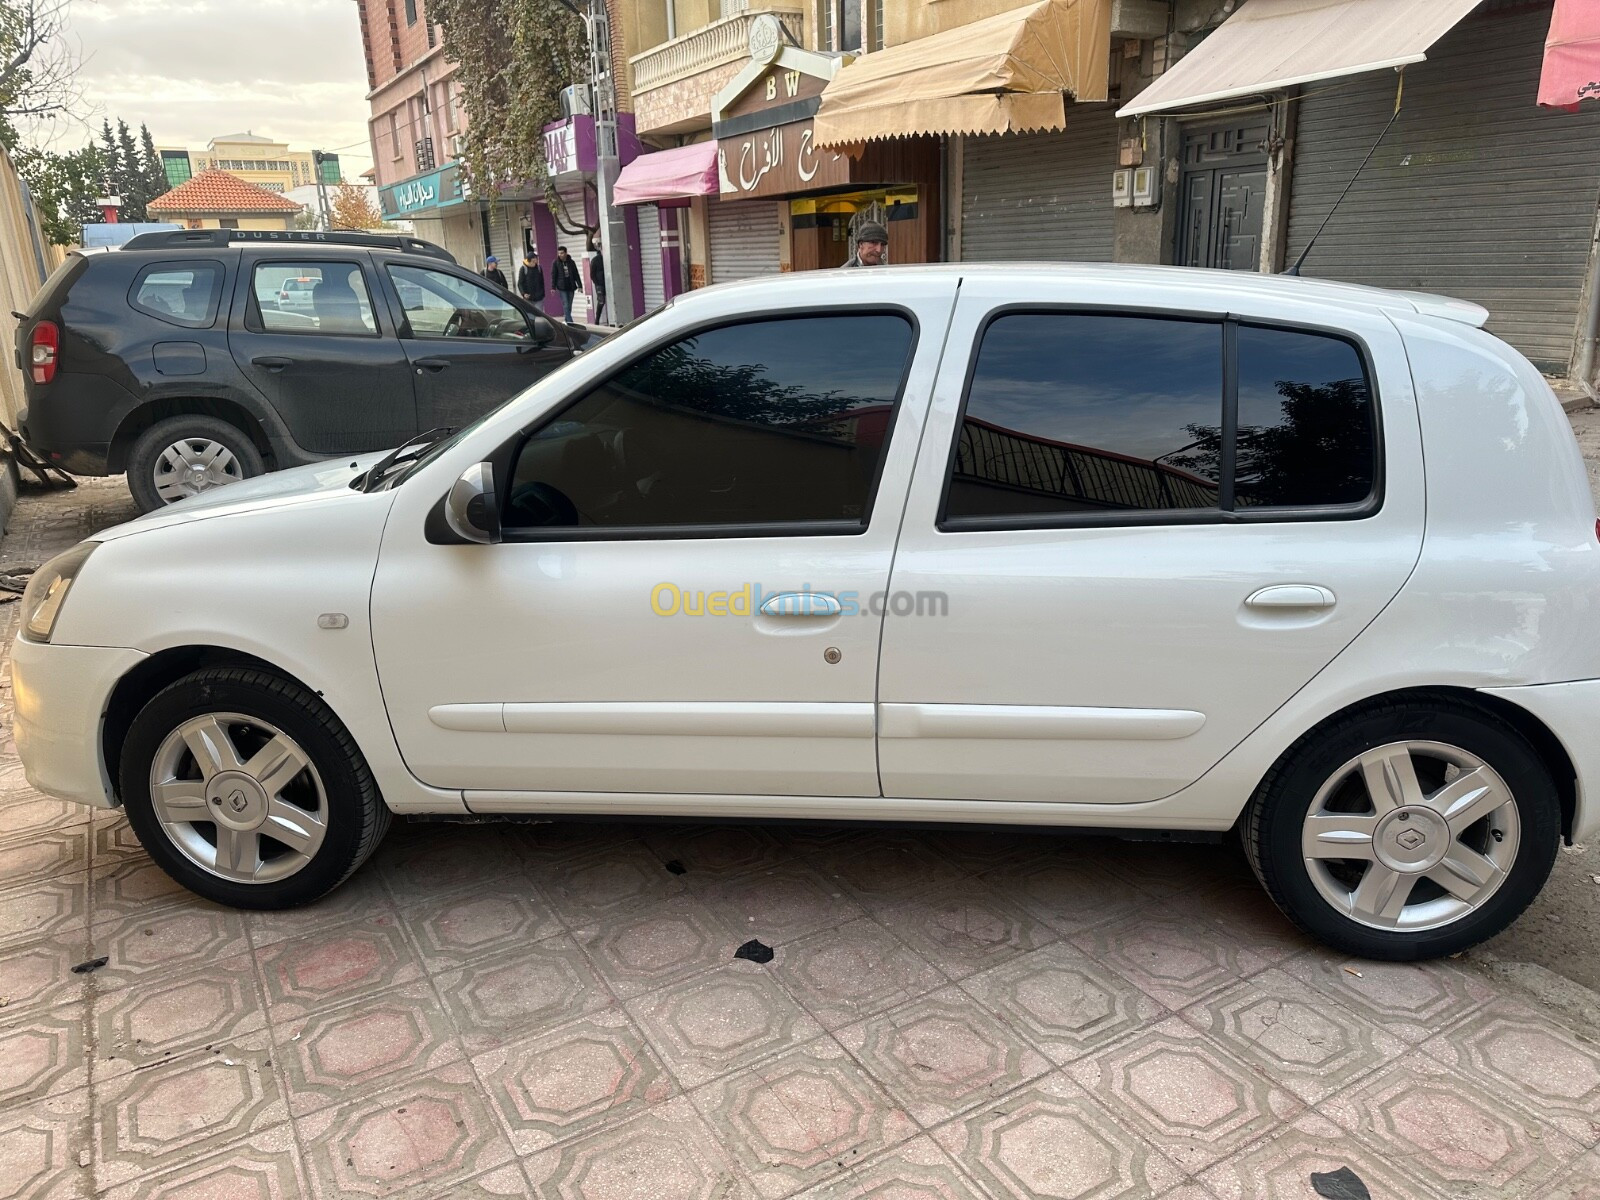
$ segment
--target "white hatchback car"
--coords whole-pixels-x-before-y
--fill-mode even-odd
[[[193,498],[97,536],[39,571],[28,591],[14,664],[18,748],[37,789],[93,805],[121,805],[151,857],[194,892],[245,908],[302,905],[339,884],[374,850],[393,813],[873,819],[1202,833],[1237,831],[1272,899],[1309,932],[1349,952],[1397,960],[1450,953],[1506,927],[1546,881],[1559,845],[1600,825],[1600,543],[1581,460],[1560,407],[1536,369],[1491,335],[1476,305],[1311,281],[1155,268],[942,266],[792,276],[697,291],[585,354],[469,428],[391,455],[288,471]]]

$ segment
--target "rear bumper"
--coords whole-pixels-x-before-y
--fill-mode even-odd
[[[1600,680],[1579,681],[1539,685],[1481,689],[1484,693],[1516,704],[1541,721],[1561,743],[1574,765],[1576,774],[1576,808],[1572,831],[1572,841],[1583,841],[1600,833],[1600,737],[1596,737],[1596,722],[1600,715]]]
[[[60,798],[97,807],[114,807],[116,802],[102,752],[102,727],[107,704],[117,682],[147,655],[132,649],[45,645],[17,638],[11,656],[15,710],[14,737],[28,783],[39,791]]]

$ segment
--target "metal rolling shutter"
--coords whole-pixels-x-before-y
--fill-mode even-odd
[[[489,207],[483,215],[488,231],[488,239],[492,252],[498,257],[500,270],[507,276],[508,280],[514,281],[516,268],[521,262],[520,230],[516,226],[520,202],[505,201]]]
[[[1406,68],[1403,113],[1314,246],[1302,274],[1381,286],[1443,293],[1481,303],[1491,311],[1488,327],[1548,372],[1565,373],[1572,353],[1600,186],[1600,112],[1591,106],[1574,114],[1542,111],[1535,104],[1549,4],[1476,14],[1436,44],[1425,62]],[[1396,79],[1389,71],[1311,87],[1299,111],[1290,203],[1288,263],[1298,256],[1392,113]]]
[[[655,204],[636,205],[639,236],[639,258],[645,313],[661,307],[665,300],[663,278],[659,210]]]
[[[976,262],[1028,259],[1107,262],[1114,258],[1114,211],[1111,201],[1112,174],[1116,167],[1116,123],[1112,106],[1069,106],[1066,130],[1057,133],[968,137],[963,148],[961,259]]]
[[[769,274],[780,272],[780,225],[777,204],[771,201],[724,202],[719,200],[708,204],[709,254],[710,282],[714,284]]]

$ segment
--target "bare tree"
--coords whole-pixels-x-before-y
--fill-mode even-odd
[[[15,143],[14,122],[19,118],[50,119],[73,110],[80,98],[75,82],[80,60],[75,46],[66,36],[67,16],[71,0],[0,0],[0,137],[8,146]]]

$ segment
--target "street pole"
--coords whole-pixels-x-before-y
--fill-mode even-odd
[[[638,315],[633,310],[632,266],[629,255],[624,214],[612,199],[612,191],[620,168],[617,131],[616,101],[606,0],[589,0],[589,12],[584,18],[590,46],[590,66],[596,142],[596,182],[602,251],[605,262],[608,324],[624,325]]]
[[[324,152],[316,149],[313,153],[314,170],[316,181],[321,227],[323,231],[329,231],[331,227],[331,215],[322,165],[325,157]]]

